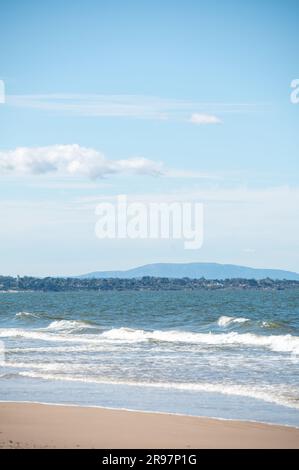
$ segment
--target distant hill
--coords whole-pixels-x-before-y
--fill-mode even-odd
[[[187,277],[197,279],[203,277],[207,279],[226,279],[231,278],[258,279],[270,278],[280,280],[284,279],[289,280],[299,280],[299,274],[294,272],[275,269],[262,269],[228,264],[208,263],[157,263],[155,264],[149,264],[123,271],[98,271],[85,274],[77,277],[82,279],[101,278],[140,278],[144,276],[179,278]]]

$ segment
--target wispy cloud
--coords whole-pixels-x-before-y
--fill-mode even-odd
[[[191,123],[199,125],[215,124],[219,124],[222,122],[220,118],[214,115],[209,114],[193,113],[191,116],[190,121]]]
[[[173,99],[169,99],[151,96],[137,95],[68,94],[67,94],[62,93],[58,94],[8,95],[6,101],[8,106],[28,108],[46,111],[59,112],[80,116],[103,117],[127,117],[139,119],[172,120],[176,120],[190,122],[198,116],[214,116],[214,114],[232,113],[236,113],[252,111],[256,108],[256,104],[244,103],[212,103]]]
[[[196,179],[217,180],[221,180],[224,178],[219,174],[202,172],[197,170],[175,169],[174,169],[169,168],[164,170],[163,175],[164,177],[171,178],[192,179]]]
[[[129,174],[158,175],[162,173],[162,167],[161,163],[139,157],[127,159],[115,160],[109,160],[100,152],[92,148],[83,147],[76,144],[68,145],[55,145],[43,147],[21,147],[4,152],[0,152],[0,173],[12,173],[29,175],[36,174],[47,174],[56,173],[60,175],[79,176],[83,176],[95,179],[111,174]]]

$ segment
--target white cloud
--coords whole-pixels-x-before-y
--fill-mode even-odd
[[[4,152],[0,152],[0,173],[7,173],[12,172],[18,174],[32,175],[33,174],[47,174],[56,173],[60,175],[83,176],[94,179],[111,174],[131,174],[158,175],[162,173],[162,164],[141,157],[119,160],[109,160],[100,152],[92,148],[83,147],[77,144],[70,144],[68,145],[56,145],[41,147],[21,147]]]
[[[191,123],[200,125],[205,124],[220,124],[222,121],[218,117],[214,115],[197,113],[193,113],[191,116],[190,121]]]

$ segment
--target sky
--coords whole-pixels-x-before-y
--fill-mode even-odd
[[[299,271],[299,153],[298,149],[299,105],[291,102],[291,82],[299,77],[298,44],[299,5],[297,1],[254,0],[247,2],[232,0],[139,1],[101,0],[69,1],[1,0],[0,57],[0,78],[5,86],[5,102],[0,104],[0,273],[7,275],[75,275],[97,270],[124,269],[152,262],[216,262]],[[201,202],[204,207],[204,239],[201,248],[187,251],[182,240],[102,240],[95,236],[96,206],[102,200],[111,200],[120,194],[126,194],[133,201],[179,201]]]

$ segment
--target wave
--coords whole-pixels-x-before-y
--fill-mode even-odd
[[[239,324],[241,324],[246,323],[250,321],[248,318],[241,317],[237,317],[221,316],[217,321],[218,326],[225,327],[229,326],[236,323]]]
[[[64,331],[66,332],[71,331],[71,332],[76,331],[80,331],[83,329],[97,329],[101,328],[99,326],[87,321],[67,320],[55,320],[50,323],[45,329],[44,327],[45,330]]]
[[[40,319],[45,320],[52,320],[48,326],[40,329],[41,330],[50,330],[63,331],[73,333],[80,332],[86,329],[95,329],[103,331],[105,329],[95,322],[84,320],[67,320],[57,317],[56,318],[45,313],[37,313],[21,311],[15,314],[16,319],[36,321]],[[232,317],[223,315],[219,317],[215,324],[223,328],[253,323],[262,328],[269,329],[282,328],[284,325],[280,323],[271,321],[255,321],[245,317]],[[140,333],[141,330],[136,330]]]
[[[278,352],[286,352],[294,354],[299,354],[299,336],[293,336],[289,334],[283,335],[258,335],[251,333],[245,333],[241,334],[236,332],[222,333],[197,333],[177,330],[167,331],[156,330],[150,331],[126,328],[122,327],[90,334],[73,334],[74,330],[78,331],[77,321],[75,328],[72,323],[64,326],[64,331],[61,324],[50,328],[31,330],[12,328],[0,329],[0,337],[19,337],[44,341],[84,343],[99,345],[102,341],[110,342],[127,343],[150,342],[184,343],[188,344],[214,346],[217,347],[233,347],[237,346],[244,347],[262,347]],[[82,324],[78,328],[82,330]]]
[[[141,330],[137,330],[126,328],[113,329],[105,332],[100,336],[111,340],[128,341],[140,342],[141,341],[160,341],[180,343],[180,342],[196,344],[202,344],[220,346],[242,346],[265,347],[272,349],[274,351],[289,352],[299,354],[299,337],[289,335],[274,335],[268,336],[249,333],[240,334],[236,332],[224,333],[217,334],[211,333],[196,333],[181,331],[161,331],[157,330],[152,332]]]
[[[22,362],[18,361],[16,362],[10,361],[6,361],[4,366],[8,368],[25,369],[29,369],[45,371],[50,371],[67,372],[71,370],[74,372],[78,371],[82,371],[83,369],[88,370],[92,368],[92,366],[85,363],[81,364],[77,363],[72,364],[68,362],[42,362],[38,363],[28,362]]]
[[[0,294],[15,293],[21,293],[26,291],[17,290],[9,289],[7,290],[0,290]]]
[[[261,321],[259,323],[262,329],[263,328],[272,329],[276,329],[280,328],[280,329],[284,328],[288,327],[285,324],[279,322],[267,321]],[[288,326],[289,329],[291,327],[289,326]]]
[[[220,316],[216,322],[218,326],[225,328],[225,327],[241,325],[251,325],[262,328],[271,329],[276,329],[280,328],[281,329],[287,327],[284,323],[272,321],[260,320],[254,320],[244,317],[236,317],[224,316]]]
[[[5,329],[0,329],[0,337],[5,338],[20,338],[38,340],[42,341],[55,342],[70,342],[81,343],[81,342],[85,343],[98,342],[94,339],[88,338],[88,335],[84,335],[87,337],[82,337],[74,335],[73,336],[61,333],[62,334],[54,334],[50,332],[48,333],[38,330],[27,330],[15,328],[7,328]]]
[[[18,373],[2,373],[4,374],[0,374],[0,379],[13,379],[18,377],[21,375]]]
[[[29,372],[19,372],[20,376],[32,378],[37,378],[47,380],[57,380],[75,382],[93,383],[107,385],[117,385],[141,387],[165,389],[170,389],[190,391],[214,393],[220,393],[226,395],[232,395],[245,397],[249,397],[280,405],[299,409],[298,395],[298,391],[284,387],[270,386],[266,388],[259,388],[252,385],[246,385],[219,383],[192,383],[170,382],[142,382],[132,381],[110,380],[105,380],[94,377],[78,376],[41,373],[31,371]]]
[[[16,313],[15,317],[21,319],[37,319],[41,318],[41,316],[40,314],[23,311],[19,311],[21,312]]]
[[[48,326],[42,329],[53,330],[72,330],[85,328],[98,327],[95,323],[89,321],[67,320],[62,318],[50,316],[49,314],[45,313],[35,313],[23,311],[18,312],[15,316],[17,319],[34,320],[42,319],[45,320],[52,320]]]
[[[13,353],[20,353],[24,354],[39,353],[43,354],[46,353],[56,354],[63,353],[68,353],[96,352],[118,351],[119,349],[117,344],[102,342],[97,342],[97,345],[93,342],[90,344],[79,342],[79,345],[57,346],[50,346],[48,347],[43,345],[36,347],[6,347],[5,352],[10,354]]]

